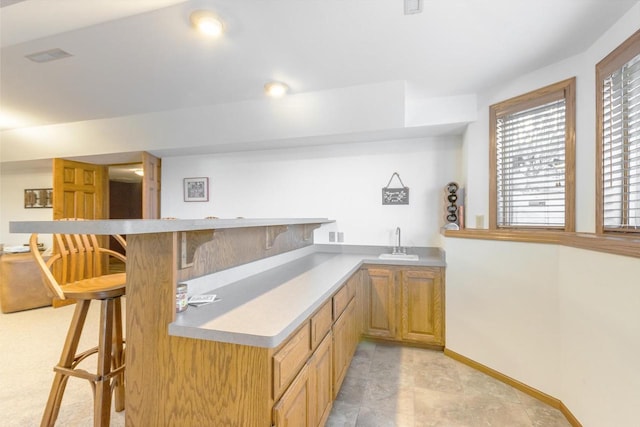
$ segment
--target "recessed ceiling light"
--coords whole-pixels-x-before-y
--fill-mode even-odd
[[[191,23],[198,31],[207,36],[215,38],[220,36],[224,29],[222,21],[212,12],[204,10],[200,10],[192,13],[190,17]]]
[[[264,87],[265,93],[269,96],[278,98],[284,96],[287,92],[289,88],[285,83],[277,81],[272,81],[267,83],[266,83]]]

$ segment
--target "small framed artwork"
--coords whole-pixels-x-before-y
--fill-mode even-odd
[[[29,209],[34,208],[52,208],[52,202],[53,188],[45,188],[41,189],[24,189],[24,207]]]
[[[209,199],[209,181],[208,177],[197,177],[193,178],[184,178],[184,202],[207,202]]]

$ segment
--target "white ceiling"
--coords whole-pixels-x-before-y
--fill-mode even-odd
[[[583,51],[638,1],[632,0],[425,0],[422,14],[404,16],[402,0],[26,0],[1,8],[0,111],[28,117],[27,125],[63,123],[263,98],[263,84],[270,79],[287,81],[293,94],[403,79],[421,96],[446,96],[475,93],[526,72]],[[226,25],[224,37],[215,41],[202,39],[189,25],[189,13],[204,8],[217,12]],[[25,55],[59,47],[74,56],[40,65],[25,59]]]

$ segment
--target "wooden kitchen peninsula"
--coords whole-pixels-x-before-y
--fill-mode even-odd
[[[318,425],[324,422],[358,340],[362,310],[360,268],[364,264],[397,264],[376,259],[381,248],[313,245],[313,230],[331,220],[317,219],[238,220],[140,220],[11,222],[10,232],[127,234],[126,361],[126,425],[131,426],[194,426],[211,425],[268,427],[273,424]],[[189,283],[190,293],[216,293],[222,301],[175,314],[176,283]],[[420,260],[406,264],[421,268],[444,268],[444,255],[439,249],[419,248]],[[332,355],[342,366],[331,363]]]

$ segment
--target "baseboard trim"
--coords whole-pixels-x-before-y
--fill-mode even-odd
[[[574,427],[582,427],[582,425],[564,404],[563,402],[558,399],[499,372],[489,367],[464,356],[445,347],[444,354],[451,358],[490,376],[504,383],[509,385],[530,396],[556,409],[560,410],[570,424]]]

